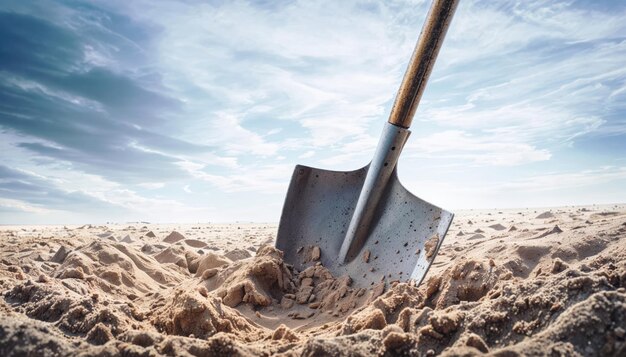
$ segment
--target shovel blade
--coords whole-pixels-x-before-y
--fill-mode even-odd
[[[346,263],[340,264],[339,253],[368,170],[368,166],[352,171],[332,171],[297,165],[294,171],[284,205],[277,236],[276,247],[284,252],[284,259],[300,271],[316,263],[308,260],[307,251],[317,245],[321,251],[320,262],[336,276],[349,275],[357,286],[369,286],[384,280],[388,282],[414,280],[420,284],[434,259],[453,218],[453,214],[431,204],[415,196],[400,184],[395,169],[378,205],[365,242],[360,251],[349,257]]]

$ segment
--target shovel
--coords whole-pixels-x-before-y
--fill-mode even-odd
[[[297,165],[294,170],[284,204],[275,246],[284,252],[285,261],[300,270],[320,262],[336,276],[348,275],[357,286],[368,286],[383,282],[415,280],[418,284],[422,282],[438,250],[453,219],[453,214],[429,203],[412,194],[398,180],[396,166],[399,156],[410,133],[408,130],[452,17],[459,0],[434,0],[431,7],[394,103],[389,119],[384,128],[372,160],[367,166],[354,171],[333,171]]]

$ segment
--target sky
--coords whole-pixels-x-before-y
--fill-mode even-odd
[[[0,1],[0,224],[65,224],[142,221],[191,223],[195,222],[278,221],[293,168],[297,164],[336,170],[354,170],[369,163],[430,4],[419,0],[363,1],[155,1],[151,0],[61,1]],[[399,180],[414,194],[448,210],[626,203],[626,1],[553,1],[461,0],[411,128],[412,132],[398,165]]]

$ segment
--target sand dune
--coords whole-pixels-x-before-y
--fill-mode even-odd
[[[319,356],[332,355],[421,355],[473,356],[487,353],[500,356],[535,355],[626,356],[626,205],[563,208],[459,212],[424,283],[382,283],[367,287],[354,286],[349,276],[336,277],[315,261],[316,247],[306,247],[311,259],[308,269],[297,271],[282,260],[282,253],[272,247],[276,225],[153,225],[147,224],[67,227],[63,226],[5,226],[0,228],[0,356],[36,355],[47,356],[96,355],[100,356],[255,355]]]

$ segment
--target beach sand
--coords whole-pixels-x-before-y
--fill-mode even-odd
[[[379,284],[365,288],[354,286],[348,276],[334,277],[312,257],[310,267],[300,273],[282,261],[282,253],[273,248],[276,224],[223,224],[161,225],[142,223],[72,226],[1,226],[0,233],[0,356],[70,356],[81,355],[112,356],[161,356],[265,355],[308,356],[347,355],[469,356],[487,354],[502,356],[626,356],[626,204],[545,209],[479,210],[458,212],[424,283],[418,286],[413,282]]]

